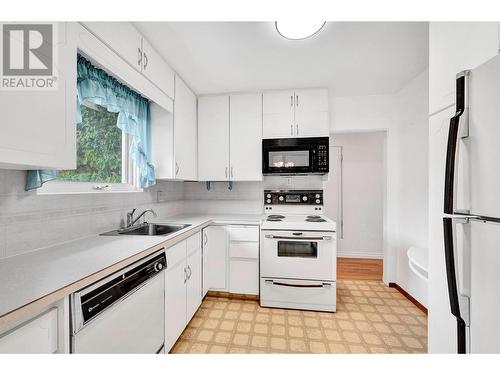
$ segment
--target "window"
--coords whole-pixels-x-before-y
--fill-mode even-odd
[[[81,107],[82,121],[77,127],[77,169],[61,171],[58,173],[57,180],[62,181],[94,182],[99,183],[123,183],[126,176],[122,175],[122,162],[128,155],[122,153],[122,147],[123,137],[122,132],[116,125],[118,114],[109,112],[103,107],[90,103],[84,103]]]

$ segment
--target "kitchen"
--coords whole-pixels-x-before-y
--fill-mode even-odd
[[[3,86],[0,95],[3,118],[0,143],[0,353],[498,353],[499,344],[468,316],[467,282],[463,257],[455,266],[453,261],[453,247],[462,233],[468,234],[467,223],[494,218],[494,202],[484,201],[484,212],[468,211],[469,216],[455,218],[466,232],[447,226],[444,235],[441,209],[446,179],[447,197],[455,195],[451,184],[456,159],[443,123],[467,109],[463,83],[456,84],[455,73],[472,68],[471,76],[482,74],[482,63],[494,61],[499,47],[499,24],[495,22],[321,22],[299,36],[293,22],[57,22],[37,23],[2,22],[3,76],[56,77],[54,89]],[[23,41],[30,32],[39,33],[52,54],[32,48],[26,58],[36,60],[37,70],[19,63],[12,55],[26,46]],[[467,205],[467,191],[455,193],[461,204]],[[455,298],[454,277],[458,274],[459,297]],[[457,51],[456,46],[466,44],[468,53]],[[452,206],[444,214],[459,214]],[[480,308],[486,322],[492,317]],[[47,75],[40,66],[51,66]],[[445,56],[454,56],[453,64]]]

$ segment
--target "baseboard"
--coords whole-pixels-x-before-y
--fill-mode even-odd
[[[428,309],[423,305],[419,302],[407,292],[397,284],[395,283],[389,283],[389,287],[395,288],[397,290],[402,294],[423,312],[427,315],[428,315]]]
[[[349,258],[368,259],[383,259],[383,253],[375,253],[355,252],[337,252],[337,257],[344,258]]]
[[[259,295],[241,294],[219,291],[208,291],[206,296],[213,297],[219,297],[231,299],[250,300],[259,301]]]

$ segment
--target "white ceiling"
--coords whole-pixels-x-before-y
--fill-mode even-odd
[[[135,24],[138,28],[172,67],[199,94],[307,87],[328,87],[335,96],[387,94],[396,92],[428,66],[428,23],[421,22],[328,22],[320,32],[309,39],[294,41],[285,39],[277,33],[273,22],[141,22]]]

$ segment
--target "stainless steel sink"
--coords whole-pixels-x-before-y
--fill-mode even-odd
[[[101,234],[101,235],[106,236],[134,235],[153,236],[159,236],[171,234],[178,231],[190,226],[192,224],[162,224],[148,223],[144,223],[138,225],[127,228],[112,231]]]

